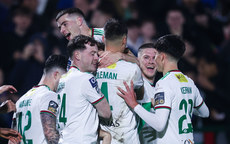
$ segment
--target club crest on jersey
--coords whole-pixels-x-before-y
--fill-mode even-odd
[[[96,80],[95,77],[93,77],[89,79],[90,82],[92,87],[94,88],[95,87],[98,85]]]
[[[48,108],[48,110],[54,113],[56,113],[57,112],[58,104],[54,101],[51,100],[49,103]]]
[[[164,104],[165,103],[164,92],[158,92],[160,93],[156,93],[154,97],[155,101],[155,105],[162,104]]]

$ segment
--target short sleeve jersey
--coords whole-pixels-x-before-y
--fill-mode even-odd
[[[44,134],[40,116],[40,113],[47,113],[52,115],[56,117],[56,115],[58,107],[57,94],[52,91],[45,85],[39,85],[37,86],[36,86],[31,89],[17,101],[16,106],[17,112],[13,115],[16,119],[17,127],[17,129],[23,137],[21,141],[22,144],[32,143],[35,144],[47,144]]]
[[[97,72],[97,76],[96,77],[99,84],[99,89],[100,87],[101,91],[107,99],[110,106],[111,112],[112,110],[113,122],[109,125],[111,126],[102,126],[103,129],[110,132],[112,136],[112,143],[125,143],[130,143],[137,142],[138,144],[139,139],[137,133],[137,124],[134,113],[132,112],[125,102],[121,97],[117,95],[118,90],[117,88],[118,86],[125,90],[125,87],[122,81],[126,81],[129,86],[132,79],[134,84],[134,89],[138,89],[139,88],[143,85],[143,81],[140,68],[135,64],[121,60],[116,63],[113,64],[106,68],[99,68]]]
[[[198,89],[192,80],[178,70],[174,70],[167,73],[157,82],[156,86],[156,90],[154,98],[155,100],[155,110],[160,109],[169,109],[170,111],[167,124],[165,128],[162,132],[156,132],[156,138],[155,143],[175,143],[179,144],[190,143],[194,143],[193,136],[193,129],[191,119],[194,108],[199,108],[203,104],[203,100],[200,94]]]
[[[59,125],[61,134],[60,138],[59,143],[64,144],[68,144],[72,143],[77,144],[83,144],[96,143],[97,139],[97,132],[99,124],[98,114],[96,110],[93,105],[97,104],[99,102],[104,98],[99,92],[97,82],[93,75],[89,73],[81,72],[76,66],[72,66],[68,72],[64,75],[62,77],[59,82],[58,90],[57,90],[61,105],[58,117]]]

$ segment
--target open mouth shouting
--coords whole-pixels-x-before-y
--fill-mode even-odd
[[[68,33],[64,35],[67,40],[70,40],[71,33]]]

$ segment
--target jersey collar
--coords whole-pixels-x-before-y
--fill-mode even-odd
[[[76,66],[73,65],[69,68],[72,69],[70,68],[75,68],[80,71],[80,69]]]
[[[171,70],[166,73],[161,79],[163,79],[171,73],[169,72],[182,72],[180,70],[176,69],[175,70]]]
[[[49,91],[50,89],[51,91],[50,87],[44,84],[40,84],[42,85],[37,85],[32,88],[37,88],[43,86],[47,87]]]

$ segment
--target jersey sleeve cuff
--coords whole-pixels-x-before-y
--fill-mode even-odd
[[[91,104],[95,105],[104,99],[104,96],[94,102]]]
[[[52,115],[56,117],[57,116],[53,113],[49,111],[43,110],[39,112],[41,113],[40,114],[44,113]]]
[[[193,107],[197,109],[198,109],[202,106],[204,102],[202,101],[200,105],[196,106]]]
[[[167,109],[171,110],[171,107],[167,106],[156,106],[154,107],[155,111],[157,109]]]

